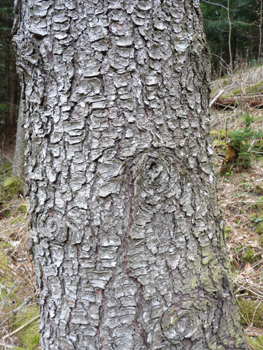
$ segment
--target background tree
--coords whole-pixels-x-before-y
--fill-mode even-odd
[[[18,3],[15,40],[18,68],[24,99],[24,112],[28,146],[26,154],[30,196],[32,243],[39,292],[41,344],[43,349],[201,349],[248,349],[242,335],[230,286],[229,269],[221,219],[216,201],[211,148],[209,140],[209,87],[210,68],[202,26],[198,1],[74,1],[70,0],[36,1]]]
[[[0,6],[0,79],[2,83],[0,85],[0,125],[2,124],[8,125],[14,127],[16,123],[17,108],[18,100],[18,88],[19,84],[17,78],[16,72],[15,59],[11,41],[11,30],[13,22],[13,0],[2,0]]]
[[[22,128],[23,122],[23,114],[22,109],[23,99],[21,99],[20,114],[20,120],[17,122],[20,90],[16,71],[15,56],[11,40],[12,38],[12,30],[14,15],[13,10],[14,0],[2,0],[0,6],[0,80],[3,84],[0,84],[0,132],[1,138],[7,136],[8,136],[8,140],[11,140],[17,129],[15,154],[13,162],[13,174],[21,178],[24,178],[24,154],[25,150],[24,129]],[[1,143],[1,147],[3,147],[3,143]]]
[[[239,67],[241,63],[246,62],[248,63],[253,60],[257,60],[259,56],[259,49],[261,40],[262,12],[260,1],[252,0],[247,1],[243,0],[234,1],[222,0],[209,1],[201,0],[201,8],[203,15],[203,20],[204,26],[212,56],[212,61],[214,72],[218,75],[224,74],[234,68]]]

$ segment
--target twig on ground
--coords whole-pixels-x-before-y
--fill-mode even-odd
[[[3,346],[4,349],[8,349],[15,350],[15,349],[14,345],[10,345],[2,342],[0,340],[0,346]]]
[[[14,331],[6,335],[2,338],[4,340],[19,332],[21,330],[26,327],[30,324],[37,320],[40,316],[39,315],[30,320],[20,327]]]
[[[253,326],[255,315],[258,308],[261,304],[261,301],[259,301],[259,302],[255,309],[253,313],[252,320],[250,326],[251,328]]]
[[[4,320],[0,325],[1,328],[10,318],[11,318],[19,311],[31,301],[36,295],[36,293],[28,299],[27,300],[26,302],[25,302],[17,308],[16,309],[11,311],[11,315]]]
[[[224,89],[220,91],[213,99],[210,103],[209,105],[210,109],[217,100],[223,93],[225,90]]]

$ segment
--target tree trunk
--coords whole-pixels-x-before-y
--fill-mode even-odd
[[[215,180],[212,169],[212,151],[209,136],[209,86],[210,66],[201,21],[198,1],[144,0],[89,1],[71,0],[39,1],[20,2],[20,26],[14,38],[17,52],[18,69],[25,92],[24,116],[27,133],[27,170],[30,194],[31,222],[31,235],[39,295],[41,343],[42,350],[97,349],[164,349],[169,350],[248,349],[242,334],[230,285],[229,266],[223,232],[223,224],[215,198]]]
[[[24,164],[25,162],[25,151],[26,147],[25,134],[25,130],[23,126],[24,124],[24,108],[23,91],[21,91],[20,103],[19,108],[19,114],[17,122],[16,142],[13,163],[13,174],[23,180],[24,180],[25,174]]]
[[[229,0],[227,0],[227,13],[229,28],[228,42],[229,52],[229,60],[230,74],[233,74],[233,69],[232,52],[231,38],[232,32],[232,25],[231,21],[230,12]]]
[[[10,101],[10,55],[10,47],[8,43],[6,43],[5,48],[5,77],[4,84],[5,98],[5,102],[6,106],[8,106]],[[5,115],[5,124],[8,125],[9,123],[9,110],[6,110]]]
[[[262,48],[262,0],[260,0],[260,14],[259,29],[259,41],[258,56],[258,60],[260,60],[262,54],[261,50],[262,52],[261,46]]]
[[[9,114],[9,122],[11,126],[15,126],[16,122],[16,113],[15,106],[16,108],[17,89],[17,84],[18,84],[17,80],[16,69],[16,65],[14,57],[12,59],[11,69],[12,67],[11,72],[12,76],[11,77],[11,86],[10,95]]]

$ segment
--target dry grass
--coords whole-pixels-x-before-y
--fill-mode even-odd
[[[12,330],[16,329],[16,325],[21,323],[25,317],[23,311],[30,305],[36,304],[36,289],[32,259],[26,248],[28,244],[29,235],[28,222],[28,212],[21,212],[19,209],[25,201],[24,197],[7,203],[3,207],[9,212],[8,217],[3,218],[0,222],[0,313],[1,317],[0,322],[0,337],[4,337]],[[18,337],[16,336],[6,339],[5,343],[10,346],[18,343]],[[24,204],[22,207],[25,208]]]
[[[252,161],[250,168],[243,170],[234,167],[228,176],[222,177],[219,176],[219,171],[223,160],[221,156],[225,153],[224,149],[219,147],[215,149],[215,167],[217,175],[217,189],[219,202],[224,216],[228,250],[231,262],[232,270],[234,292],[237,299],[243,299],[254,301],[256,306],[252,317],[248,319],[246,315],[241,314],[241,318],[248,325],[245,328],[246,335],[258,343],[255,345],[251,345],[251,349],[263,349],[262,338],[263,334],[263,330],[254,326],[255,313],[260,306],[263,300],[263,241],[257,230],[258,225],[257,221],[263,220],[263,196],[256,191],[258,185],[263,185],[263,158]],[[248,110],[253,119],[252,129],[255,131],[263,130],[263,111],[257,109],[249,110],[245,105],[231,111],[218,111],[214,109],[212,113],[212,129],[218,131],[218,139],[227,141],[226,136],[229,130],[236,130],[244,128],[244,121],[242,118]],[[263,73],[261,67],[259,72]]]

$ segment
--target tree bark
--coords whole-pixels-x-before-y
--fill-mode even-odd
[[[10,101],[9,106],[9,122],[11,126],[15,126],[16,122],[16,113],[15,109],[16,105],[17,89],[17,84],[18,84],[17,80],[16,69],[16,65],[14,57],[13,56],[11,67],[11,75],[12,73],[11,80]]]
[[[262,52],[262,0],[260,0],[260,14],[259,29],[259,43],[258,56],[258,60],[260,60],[262,54],[261,50]]]
[[[25,137],[24,120],[24,108],[23,91],[21,91],[19,110],[19,114],[17,122],[16,142],[14,155],[13,164],[13,174],[23,180],[25,179],[25,156],[26,142]]]
[[[232,34],[232,25],[231,21],[230,12],[229,0],[227,0],[227,15],[229,27],[228,43],[229,49],[229,60],[230,74],[233,74],[233,69],[232,52],[231,38]]]
[[[4,83],[5,99],[5,103],[8,107],[10,100],[10,55],[10,48],[8,43],[6,43],[5,48],[5,78]],[[6,110],[5,117],[5,124],[8,125],[9,123],[9,114]]]
[[[212,168],[212,151],[209,136],[209,88],[210,66],[202,26],[198,1],[146,0],[95,0],[91,1],[69,0],[43,1],[20,2],[20,25],[14,37],[17,53],[17,64],[25,94],[24,112],[27,135],[27,171],[30,191],[31,235],[38,287],[40,310],[41,347],[46,350],[95,349],[167,349],[171,350],[248,349],[242,334],[231,288],[222,219],[216,202],[214,174]]]

